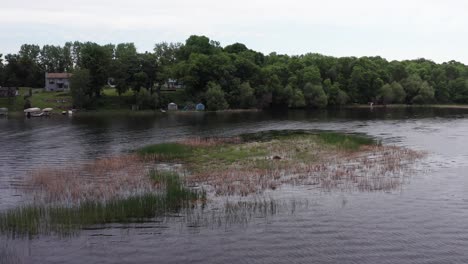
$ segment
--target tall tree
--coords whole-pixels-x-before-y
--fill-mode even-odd
[[[92,89],[91,85],[91,76],[89,70],[85,69],[79,69],[74,72],[71,78],[70,89],[73,101],[74,107],[80,108],[89,106],[90,102],[90,98],[89,94],[91,93],[90,90]]]
[[[87,42],[82,45],[80,49],[80,59],[81,67],[89,70],[91,80],[91,84],[90,96],[94,96],[99,97],[103,86],[107,83],[109,75],[108,72],[113,56],[113,49],[111,45],[101,46],[96,43]]]

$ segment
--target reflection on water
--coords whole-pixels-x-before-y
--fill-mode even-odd
[[[22,183],[25,172],[33,168],[64,164],[125,152],[150,143],[176,140],[192,136],[229,135],[275,129],[321,129],[365,133],[383,140],[387,144],[395,144],[429,152],[429,156],[423,165],[425,173],[412,174],[409,182],[400,189],[390,192],[330,192],[306,186],[299,188],[286,187],[265,194],[261,201],[275,201],[274,206],[258,206],[256,212],[249,203],[232,204],[232,214],[226,214],[223,200],[214,203],[200,212],[167,217],[159,222],[131,225],[109,225],[105,229],[85,230],[77,238],[41,237],[30,240],[2,240],[0,247],[0,262],[6,259],[20,263],[177,263],[184,262],[199,263],[282,263],[286,262],[309,263],[467,263],[468,230],[468,203],[467,180],[464,172],[468,167],[468,144],[465,138],[468,133],[467,110],[422,108],[382,109],[375,108],[332,111],[308,111],[233,113],[190,113],[138,116],[75,116],[71,118],[59,116],[48,119],[0,119],[0,209],[15,207],[25,199],[14,189]]]

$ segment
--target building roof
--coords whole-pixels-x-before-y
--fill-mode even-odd
[[[46,73],[46,78],[55,79],[66,79],[71,77],[73,75],[70,73]]]

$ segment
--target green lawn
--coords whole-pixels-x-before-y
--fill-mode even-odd
[[[72,106],[72,100],[70,95],[66,92],[47,92],[40,88],[32,88],[32,95],[29,99],[31,103],[31,107],[46,108],[52,108],[56,111],[69,110]],[[25,101],[24,96],[29,94],[29,88],[25,87],[21,87],[19,90],[20,95],[14,98],[0,98],[0,107],[4,107],[8,108],[12,112],[21,112],[24,108]]]
[[[99,101],[98,106],[98,110],[119,110],[124,109],[130,110],[133,103],[134,105],[135,99],[134,92],[131,90],[128,91],[119,96],[117,92],[114,88],[105,88],[102,92],[102,96]],[[173,102],[177,104],[180,108],[190,101],[186,95],[184,90],[178,90],[176,91],[161,91],[161,103],[163,106],[163,108],[166,108],[168,103]]]
[[[32,88],[33,94],[29,99],[31,103],[31,107],[46,108],[52,108],[57,112],[71,109],[73,105],[71,95],[67,92],[47,92],[40,88]],[[102,90],[102,96],[99,100],[94,110],[131,110],[131,107],[135,100],[134,93],[130,90],[119,96],[117,92],[114,88],[106,88]],[[20,95],[14,98],[0,98],[0,108],[4,107],[8,108],[10,112],[23,112],[25,101],[24,97],[29,94],[29,87],[20,87]],[[177,91],[161,91],[161,104],[164,106],[171,102],[177,103],[181,109],[189,100],[182,89]]]

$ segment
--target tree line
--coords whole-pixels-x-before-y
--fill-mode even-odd
[[[380,57],[335,57],[312,53],[294,56],[272,53],[266,55],[248,48],[243,43],[236,43],[222,47],[219,42],[210,40],[207,36],[189,36],[185,43],[158,43],[151,52],[139,53],[133,43],[128,43],[100,45],[92,42],[67,42],[62,46],[46,45],[42,46],[26,44],[22,46],[17,54],[0,55],[0,85],[19,87],[44,87],[45,72],[73,72],[71,91],[76,106],[85,107],[99,100],[103,87],[111,81],[118,93],[122,94],[130,90],[134,93],[134,102],[146,108],[162,108],[164,94],[161,94],[161,88],[170,79],[176,80],[182,84],[187,97],[196,102],[204,102],[209,109],[216,110],[231,108],[261,108],[278,107],[301,108],[307,107],[318,108],[348,104],[366,104],[370,102],[381,104],[427,104],[468,103],[468,67],[462,63],[454,61],[439,64],[426,59],[398,61],[389,61]]]

